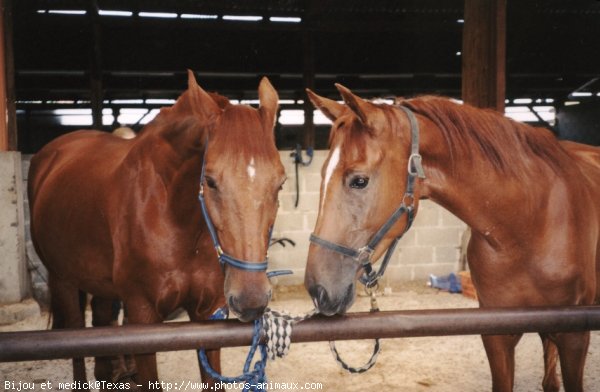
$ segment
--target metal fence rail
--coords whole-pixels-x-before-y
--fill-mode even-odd
[[[355,313],[337,317],[315,317],[297,324],[292,335],[292,342],[311,342],[318,341],[480,334],[508,334],[532,332],[572,332],[588,330],[600,330],[600,306],[573,306],[561,307],[417,310],[368,313]],[[234,320],[195,323],[179,322],[150,325],[130,325],[122,327],[108,327],[65,330],[10,332],[0,333],[0,362],[4,362],[112,355],[126,353],[144,353],[195,349],[200,347],[213,348],[250,345],[253,326]]]

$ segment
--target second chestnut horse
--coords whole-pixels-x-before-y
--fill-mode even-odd
[[[330,137],[330,153],[324,165],[320,207],[307,264],[305,284],[319,310],[329,315],[346,311],[353,301],[356,279],[363,274],[361,261],[377,260],[407,227],[409,213],[402,214],[384,235],[375,235],[399,206],[416,213],[419,198],[428,198],[449,210],[471,227],[473,233],[466,253],[481,307],[513,307],[592,304],[600,298],[600,148],[558,141],[551,132],[512,121],[497,113],[457,104],[441,97],[423,97],[401,101],[398,106],[370,103],[337,84],[346,105],[308,92],[312,102],[333,121]],[[559,357],[565,390],[569,392],[583,392],[583,374],[590,332],[541,334],[544,350],[545,376],[542,383],[545,392],[558,391],[560,387],[556,369]],[[482,336],[492,374],[493,392],[512,392],[514,376],[514,349],[522,335],[496,336]],[[362,247],[380,237],[373,249]]]

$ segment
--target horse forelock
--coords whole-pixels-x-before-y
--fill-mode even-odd
[[[210,145],[215,145],[232,156],[253,157],[261,158],[274,156],[277,151],[275,145],[272,130],[265,130],[262,123],[259,111],[251,107],[244,105],[229,105],[225,109],[210,131]]]
[[[556,172],[560,169],[561,163],[567,156],[554,135],[546,129],[533,127],[510,119],[492,110],[475,108],[469,105],[460,105],[445,98],[433,96],[424,96],[407,100],[400,101],[400,104],[429,119],[440,129],[449,149],[453,166],[457,164],[456,157],[463,159],[474,159],[478,157],[490,163],[491,167],[497,171],[511,174],[520,177],[531,171],[531,166],[526,163],[531,162],[531,158],[536,158],[540,164],[544,164]]]
[[[226,109],[231,103],[228,98],[217,93],[213,92],[208,92],[209,95],[222,110]]]
[[[333,126],[330,134],[329,143],[330,149],[337,147],[341,147],[340,163],[346,165],[350,165],[367,161],[367,151],[366,147],[368,140],[372,135],[367,127],[358,120],[358,118],[352,115],[347,115],[339,119]]]

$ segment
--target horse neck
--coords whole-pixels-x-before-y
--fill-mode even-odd
[[[422,183],[421,197],[428,198],[450,211],[472,228],[475,233],[480,233],[492,242],[503,243],[515,240],[515,227],[530,227],[531,219],[544,219],[533,214],[522,213],[524,211],[534,211],[544,204],[552,183],[557,177],[548,167],[541,167],[535,171],[535,180],[527,181],[494,169],[488,161],[475,155],[463,156],[452,155],[441,130],[426,119],[422,129],[421,153],[427,177]]]
[[[176,212],[176,218],[184,223],[197,216],[200,212],[197,198],[202,165],[203,149],[206,136],[206,130],[204,126],[190,118],[184,119],[171,123],[159,123],[142,133],[137,148],[137,153],[135,159],[142,162],[148,161],[145,173],[153,180],[159,182],[165,191],[167,202],[171,210]]]

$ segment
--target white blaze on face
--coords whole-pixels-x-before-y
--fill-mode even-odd
[[[252,157],[247,167],[247,173],[252,183],[254,181],[256,174],[255,161],[253,157]]]
[[[323,185],[323,192],[321,204],[321,210],[323,207],[323,205],[326,199],[327,191],[331,177],[337,166],[339,162],[340,154],[340,147],[336,146],[333,152],[330,157],[325,173]]]

